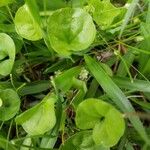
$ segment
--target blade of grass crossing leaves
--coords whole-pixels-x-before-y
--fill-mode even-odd
[[[40,25],[41,25],[41,23],[40,19],[41,21],[38,8],[35,0],[25,0],[25,1],[27,5],[30,10],[31,13],[34,18],[35,21]]]
[[[39,11],[36,0],[25,0],[26,3],[29,8],[31,13],[34,18],[34,19],[38,24],[42,29],[43,23],[42,25],[42,21],[40,17]],[[45,32],[44,31],[45,30],[42,30],[43,32],[43,37],[46,44],[46,45],[51,53],[53,57],[53,51],[50,44],[48,40],[48,38]]]
[[[124,30],[130,19],[135,10],[137,3],[138,5],[139,0],[133,0],[130,5],[124,18],[124,21],[121,27],[120,34],[119,33],[119,37],[120,39],[122,35]]]
[[[57,121],[55,126],[51,132],[47,134],[51,135],[50,136],[49,138],[47,137],[42,138],[41,144],[40,146],[44,148],[54,148],[55,143],[56,143],[59,131],[60,125],[61,125],[62,111],[62,103],[63,99],[61,95],[59,94],[59,90],[58,90],[54,80],[52,77],[51,82],[55,90],[55,93],[57,97],[56,110],[56,115]]]
[[[107,94],[116,104],[122,111],[126,113],[127,112],[133,112],[135,111],[131,104],[128,100],[124,94],[120,89],[112,80],[106,73],[103,69],[100,64],[90,57],[85,55],[84,57],[86,64],[88,68],[92,74],[102,87]],[[146,143],[150,142],[149,141],[148,137],[143,126],[141,121],[140,120],[138,116],[130,116],[129,119],[134,127]]]

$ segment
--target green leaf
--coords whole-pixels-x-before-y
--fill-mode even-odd
[[[14,63],[15,57],[15,45],[11,37],[8,35],[4,33],[0,33],[0,75],[6,76],[6,75],[10,74],[11,71]]]
[[[108,95],[121,110],[126,113],[128,112],[132,112],[133,113],[135,111],[133,107],[122,91],[120,89],[112,80],[103,69],[101,65],[102,64],[95,61],[95,60],[88,56],[85,56],[85,61],[89,70],[90,70],[92,74]],[[134,127],[140,135],[145,141],[147,144],[149,141],[149,140],[146,133],[144,128],[138,116],[130,116],[129,118]]]
[[[15,21],[14,19],[15,24],[16,32],[22,37],[29,40],[34,41],[42,39],[42,31],[39,25],[36,21],[32,15],[28,6],[29,5],[24,4],[26,5],[24,5],[18,9],[18,10],[15,15]]]
[[[92,20],[92,18],[87,12],[82,9],[78,8],[64,8],[54,12],[49,18],[48,23],[48,30],[49,38],[52,48],[59,54],[63,56],[67,56],[71,54],[72,52],[76,52],[87,49],[92,43],[94,41],[96,32],[95,26]]]
[[[14,117],[19,110],[20,106],[20,99],[16,92],[14,90],[10,89],[6,89],[4,90],[0,90],[0,98],[1,102],[0,111],[0,120],[2,121],[6,121]]]
[[[106,148],[102,146],[98,145],[95,144],[92,138],[92,132],[90,131],[83,131],[78,133],[77,133],[68,139],[64,144],[64,145],[61,146],[59,150],[71,150],[69,149],[74,150],[109,150],[109,148]]]
[[[112,24],[114,20],[121,12],[121,8],[117,8],[112,4],[111,4],[110,0],[90,0],[89,3],[89,4],[93,6],[94,9],[93,16],[94,19],[97,24],[100,25],[101,28],[104,29],[108,28]]]
[[[56,96],[53,94],[48,94],[41,102],[32,108],[24,112],[18,116],[17,116],[15,120],[17,124],[20,124],[29,135],[36,135],[43,134],[48,131],[52,129],[54,126],[56,122],[56,119],[54,105],[56,101]]]
[[[76,112],[76,125],[81,129],[93,129],[93,138],[95,143],[106,147],[110,147],[114,146],[118,142],[120,138],[123,134],[125,129],[125,125],[124,120],[122,114],[109,104],[98,99],[90,98],[91,99],[87,99],[81,103],[79,105]],[[117,123],[116,121],[117,119]]]
[[[11,3],[15,2],[15,0],[0,0],[0,7],[5,6]]]

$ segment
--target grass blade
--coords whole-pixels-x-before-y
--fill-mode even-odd
[[[121,27],[120,34],[119,35],[119,39],[120,39],[122,35],[124,30],[130,19],[135,10],[136,7],[139,1],[140,0],[133,0],[130,5],[124,18],[124,21]]]

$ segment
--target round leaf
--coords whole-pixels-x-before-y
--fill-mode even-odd
[[[55,113],[54,104],[56,100],[56,99],[55,95],[48,95],[42,100],[43,101],[32,108],[19,115],[16,119],[16,123],[22,125],[22,126],[26,132],[30,135],[38,135],[43,134],[53,128],[56,122],[56,118]]]
[[[10,74],[11,71],[14,63],[15,57],[15,45],[11,37],[8,35],[4,33],[0,33],[0,75],[6,76],[6,75]]]
[[[15,18],[15,24],[16,32],[22,37],[29,40],[34,41],[42,39],[42,31],[39,25],[34,19],[27,5],[22,5],[24,6],[20,7],[16,13]]]
[[[121,113],[117,110],[111,105],[103,101],[97,99],[91,98],[92,99],[88,99],[79,104],[76,114],[76,125],[81,129],[93,129],[93,138],[95,143],[98,144],[103,145],[107,147],[109,147],[113,146],[118,142],[120,138],[123,134],[125,129],[125,125],[124,120]]]
[[[67,140],[60,148],[60,150],[108,150],[110,149],[99,145],[95,145],[95,144],[92,138],[92,132],[90,131],[84,131],[77,133]]]
[[[15,91],[11,89],[8,89],[4,90],[0,90],[0,98],[2,106],[1,104],[0,109],[0,120],[2,121],[6,121],[14,117],[19,110],[20,106],[20,101],[19,97]]]
[[[63,8],[61,9],[56,11],[49,17],[48,24],[48,30],[49,38],[52,48],[59,54],[65,56],[69,55],[73,52],[84,50],[90,46],[94,40],[96,32],[95,26],[92,20],[92,18],[87,12],[82,9],[78,8]]]

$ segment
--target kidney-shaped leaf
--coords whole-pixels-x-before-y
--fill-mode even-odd
[[[78,133],[77,133],[68,139],[60,148],[60,150],[108,150],[110,149],[99,145],[97,145],[95,144],[92,137],[92,132],[90,131],[83,131]]]
[[[11,89],[6,89],[4,90],[0,90],[0,104],[1,102],[0,109],[0,120],[2,121],[6,121],[14,117],[19,110],[20,106],[20,101],[19,97],[15,91]]]
[[[11,71],[14,63],[15,57],[15,45],[11,37],[8,35],[4,33],[0,33],[0,75],[6,76],[6,75],[10,74]]]
[[[0,0],[0,7],[5,6],[9,4],[14,2],[16,0]]]
[[[56,96],[53,94],[48,94],[41,102],[32,108],[28,110],[16,117],[16,123],[22,125],[22,126],[26,132],[30,135],[38,135],[43,134],[53,128],[56,122],[56,118],[55,113],[54,104],[56,101]]]
[[[16,13],[15,18],[15,24],[16,32],[22,37],[29,40],[34,41],[42,39],[42,31],[39,25],[34,19],[30,11],[30,10],[26,4],[21,7],[20,7]]]
[[[95,37],[96,31],[94,23],[93,24],[92,18],[87,12],[82,9],[78,8],[63,8],[61,9],[56,11],[49,17],[48,24],[48,30],[49,38],[52,48],[59,54],[65,56],[70,55],[72,52],[84,50],[90,46],[93,41]]]
[[[76,114],[76,125],[81,129],[93,129],[93,138],[95,143],[98,144],[108,147],[114,146],[119,140],[122,135],[123,135],[125,127],[124,118],[123,120],[122,114],[111,105],[105,102],[98,99],[90,98],[92,99],[88,99],[79,104]]]

